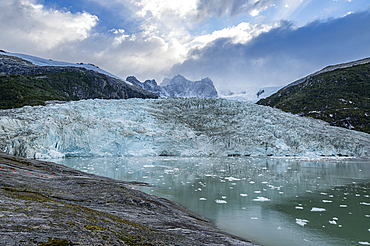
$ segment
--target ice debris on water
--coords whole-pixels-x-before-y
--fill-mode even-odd
[[[322,212],[327,211],[325,210],[327,209],[323,208],[312,207],[311,212]]]
[[[363,205],[370,206],[370,203],[362,202],[360,202],[360,205]]]
[[[242,193],[241,192],[240,196],[245,197],[247,197],[249,195]]]
[[[270,199],[265,197],[258,197],[255,199],[253,199],[253,201],[258,202],[263,202],[270,201]]]
[[[336,225],[338,223],[334,220],[328,222],[331,224]]]
[[[296,223],[301,226],[304,227],[304,225],[306,225],[309,221],[308,220],[296,219]]]
[[[225,177],[225,179],[231,182],[232,181],[239,181],[240,179],[233,177]]]
[[[205,198],[199,198],[200,201],[204,201],[208,199]]]
[[[21,153],[24,157],[37,158],[57,158],[81,156],[103,157],[108,156],[157,156],[161,155],[184,156],[226,156],[237,153],[255,156],[265,156],[269,154],[276,156],[294,155],[303,156],[314,156],[343,154],[351,156],[365,156],[370,154],[370,135],[365,133],[332,126],[310,118],[306,118],[286,113],[276,109],[245,102],[208,98],[168,98],[155,100],[132,99],[124,100],[105,100],[99,99],[68,102],[61,104],[50,104],[46,106],[25,107],[17,109],[4,110],[0,120],[0,135],[5,136],[0,139],[0,148],[10,154]],[[225,131],[234,133],[225,137]]]
[[[359,244],[364,245],[370,245],[370,243],[366,241],[367,242],[361,242],[360,240]]]
[[[216,199],[215,202],[219,204],[226,204],[227,202],[228,201]]]
[[[339,205],[339,207],[344,208],[349,207],[347,205],[343,204],[341,205]]]
[[[299,210],[303,210],[304,208],[300,206],[296,206],[295,209]]]
[[[323,203],[332,203],[332,201],[330,200],[322,200]]]

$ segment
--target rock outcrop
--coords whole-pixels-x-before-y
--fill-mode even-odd
[[[159,86],[155,80],[147,80],[143,83],[138,80],[133,76],[126,77],[126,80],[131,83],[155,94],[162,97],[186,97],[209,98],[209,97],[214,98],[218,97],[217,91],[211,79],[207,78],[201,79],[203,80],[193,82],[180,75],[178,75],[171,79],[166,78]]]

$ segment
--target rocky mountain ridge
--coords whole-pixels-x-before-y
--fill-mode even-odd
[[[45,101],[54,100],[66,101],[75,100],[100,98],[107,99],[147,98],[158,98],[158,96],[143,89],[125,82],[114,77],[81,67],[67,66],[38,66],[29,61],[13,56],[8,55],[2,52],[0,55],[0,75],[2,95],[0,97],[0,108],[6,108],[21,107],[27,105],[43,105]]]
[[[127,77],[126,80],[137,86],[149,91],[161,97],[188,97],[207,98],[211,97],[214,98],[218,97],[217,91],[211,79],[207,78],[204,78],[199,81],[194,82],[189,80],[179,74],[171,79],[166,78],[159,86],[155,80],[147,80],[144,82],[140,82],[136,77],[132,76]]]
[[[370,58],[365,58],[363,59],[362,59],[346,63],[339,64],[335,65],[330,65],[324,68],[305,77],[297,80],[280,89],[281,90],[283,90],[291,86],[293,86],[301,83],[314,76],[324,73],[333,71],[337,69],[342,69],[365,64],[370,63]]]
[[[323,120],[334,126],[344,127],[348,129],[356,130],[370,133],[370,58],[357,61],[327,67],[319,71],[294,82],[286,86],[271,96],[256,102],[259,104],[278,108],[282,110],[303,116],[307,116]]]

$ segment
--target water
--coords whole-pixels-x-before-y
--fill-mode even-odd
[[[173,157],[126,157],[124,158],[70,158],[57,160],[57,162],[80,170],[121,180],[146,182],[156,186],[141,188],[145,192],[170,199],[182,204],[186,208],[210,219],[221,229],[266,246],[313,245],[370,245],[370,162],[351,159],[315,159],[232,157],[199,157],[195,158]]]

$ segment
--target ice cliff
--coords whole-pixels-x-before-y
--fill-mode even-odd
[[[239,155],[265,156],[269,155],[280,156],[288,155],[293,156],[341,155],[356,156],[370,156],[370,135],[368,134],[331,126],[321,121],[297,116],[275,109],[246,102],[209,98],[202,99],[192,98],[167,98],[154,100],[133,99],[123,100],[85,100],[65,103],[5,110],[0,111],[0,148],[8,153],[35,158],[47,158],[77,156],[146,156],[165,155],[188,156],[216,156]]]

